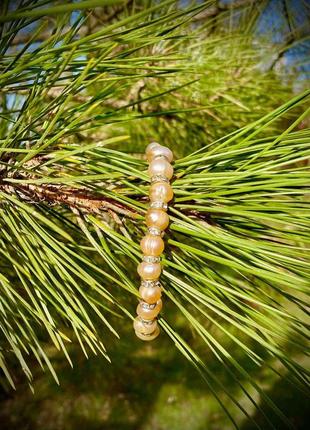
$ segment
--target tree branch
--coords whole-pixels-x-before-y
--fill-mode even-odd
[[[138,217],[138,212],[132,208],[119,202],[114,199],[102,196],[98,194],[92,193],[85,189],[78,189],[66,187],[59,185],[45,185],[23,184],[0,184],[0,190],[10,194],[17,194],[24,200],[34,203],[38,203],[43,202],[50,205],[65,205],[71,208],[75,208],[85,213],[100,213],[100,211],[109,211],[134,219]]]

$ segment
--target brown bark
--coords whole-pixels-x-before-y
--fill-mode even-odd
[[[112,212],[134,219],[138,218],[138,212],[131,208],[113,199],[93,193],[85,189],[78,189],[57,185],[13,184],[8,185],[2,183],[0,186],[0,190],[1,190],[9,194],[18,194],[23,200],[34,203],[46,203],[50,205],[65,205],[71,208],[75,208],[85,213],[99,213],[102,211],[107,211]]]

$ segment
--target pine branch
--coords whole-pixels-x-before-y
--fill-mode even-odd
[[[52,185],[54,186],[47,185],[41,186],[28,184],[22,185],[21,184],[15,185],[0,184],[0,191],[3,191],[9,194],[15,193],[24,201],[32,203],[45,203],[48,205],[64,205],[72,208],[76,208],[86,213],[95,213],[100,214],[101,211],[111,211],[132,219],[137,219],[137,212],[131,208],[120,203],[115,200],[100,196],[90,192],[86,189],[76,189],[62,186]]]

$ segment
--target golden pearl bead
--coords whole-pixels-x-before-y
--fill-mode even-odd
[[[159,277],[161,273],[161,264],[159,263],[153,263],[141,262],[138,266],[137,270],[140,277],[144,280],[157,280]]]
[[[149,227],[155,227],[161,230],[165,230],[168,227],[169,223],[169,218],[168,214],[164,211],[160,209],[151,209],[153,208],[149,209],[148,210],[146,214],[146,225]]]
[[[141,318],[146,320],[150,320],[154,319],[158,315],[162,308],[162,303],[161,299],[157,301],[155,307],[153,308],[147,307],[143,307],[141,302],[138,304],[137,309],[137,315]]]
[[[145,323],[138,317],[136,317],[133,324],[134,330],[139,333],[142,334],[148,335],[153,333],[157,327],[157,321],[156,319],[152,320],[147,323]]]
[[[141,249],[144,255],[157,257],[161,255],[164,250],[164,243],[163,239],[159,236],[154,236],[150,234],[147,234],[147,235],[143,237],[140,243]]]
[[[153,148],[160,146],[160,144],[156,142],[152,142],[148,145],[147,146],[145,151],[147,158],[151,155],[153,150],[155,149]]]
[[[166,158],[168,162],[172,162],[173,158],[173,154],[171,150],[168,148],[158,144],[157,145],[153,145],[149,150],[147,148],[146,152],[147,158],[149,162],[153,160],[156,157],[160,157],[162,156]]]
[[[166,203],[173,199],[173,192],[172,188],[169,183],[163,182],[157,182],[153,184],[152,184],[150,188],[149,195],[150,200],[153,201],[162,201]]]
[[[161,288],[157,285],[153,287],[147,287],[141,286],[139,290],[140,297],[147,303],[151,304],[157,302],[161,297]]]
[[[153,340],[159,335],[160,331],[159,327],[157,325],[157,327],[153,333],[149,335],[145,335],[136,331],[136,336],[140,339],[145,341],[149,341]]]
[[[171,164],[164,158],[159,158],[151,161],[148,168],[148,172],[151,177],[153,176],[160,175],[164,176],[169,179],[171,179],[173,175],[174,170]]]

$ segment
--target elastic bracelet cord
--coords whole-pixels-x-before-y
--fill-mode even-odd
[[[150,206],[147,212],[145,221],[148,228],[148,232],[142,239],[140,243],[143,254],[143,260],[138,266],[138,272],[141,278],[141,285],[139,289],[139,294],[141,299],[137,307],[137,316],[134,321],[134,329],[138,338],[147,341],[155,339],[159,334],[160,331],[157,322],[157,317],[162,308],[162,299],[161,301],[162,289],[159,280],[161,272],[161,256],[165,246],[162,237],[169,224],[169,217],[167,213],[168,203],[173,197],[173,191],[169,181],[173,175],[173,168],[171,164],[173,159],[173,155],[170,149],[153,142],[146,147],[146,156],[149,163],[148,172],[150,176],[151,182],[149,193]]]

